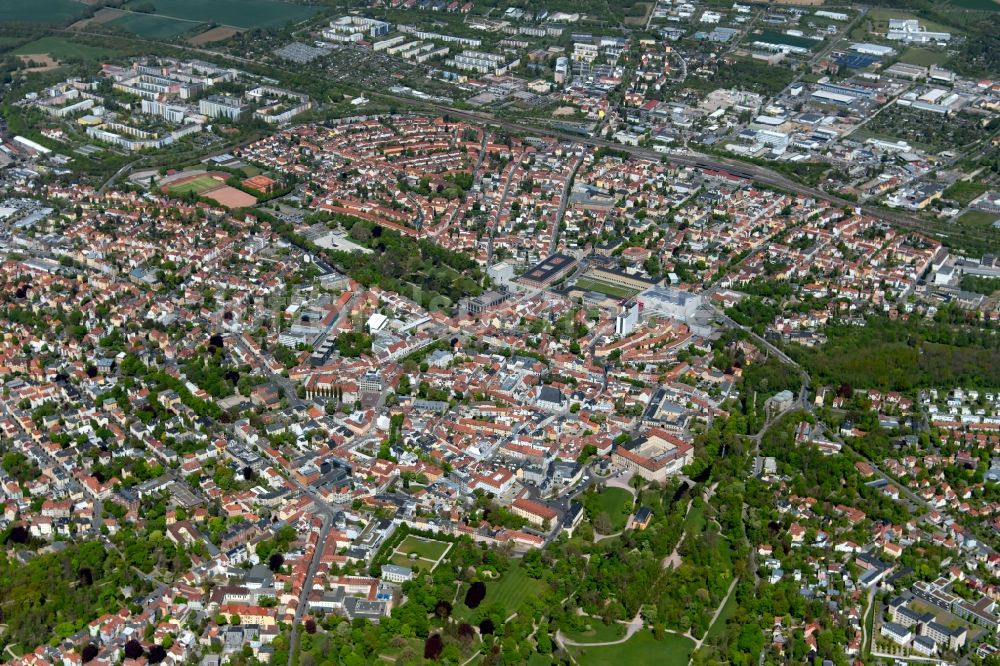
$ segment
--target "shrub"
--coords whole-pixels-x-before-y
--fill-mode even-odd
[[[443,642],[439,634],[433,634],[425,641],[424,652],[424,659],[437,660],[440,656],[443,650]]]
[[[471,585],[465,597],[465,604],[468,608],[473,609],[477,608],[485,598],[486,594],[486,588],[484,582],[478,581]]]

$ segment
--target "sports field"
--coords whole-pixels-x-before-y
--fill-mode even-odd
[[[577,647],[570,648],[581,666],[596,666],[611,663],[627,664],[631,666],[687,666],[694,646],[692,640],[673,634],[667,634],[660,640],[655,639],[650,631],[641,631],[624,643],[610,646],[581,648]]]
[[[232,209],[237,208],[244,208],[255,205],[257,201],[256,197],[237,189],[227,185],[223,185],[213,189],[204,191],[202,195],[215,201],[224,207]]]
[[[187,21],[165,16],[160,16],[152,14],[134,13],[126,13],[106,24],[122,29],[144,38],[153,39],[171,39],[179,35],[193,31],[203,24],[199,21]]]
[[[222,183],[211,176],[203,175],[188,180],[184,179],[177,184],[168,186],[169,193],[175,196],[180,196],[192,192],[199,194],[208,190],[219,187]]]
[[[53,24],[64,24],[81,15],[85,8],[84,4],[71,0],[2,0],[0,4],[0,22],[23,22]]]
[[[618,298],[629,298],[635,295],[637,290],[617,285],[613,285],[593,278],[582,277],[576,281],[575,288],[587,291],[592,291]]]
[[[222,24],[246,28],[283,26],[289,22],[298,23],[314,15],[320,9],[316,7],[292,4],[275,0],[212,0],[208,3],[204,0],[140,0],[144,2],[152,2],[156,10],[156,14],[199,22]]]

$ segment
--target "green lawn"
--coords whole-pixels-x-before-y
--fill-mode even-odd
[[[897,19],[917,19],[924,28],[929,31],[949,32],[953,35],[959,34],[963,34],[961,30],[955,27],[929,21],[913,13],[892,8],[883,8],[877,7],[871,9],[867,14],[867,18],[871,21],[873,32],[884,36],[888,27],[888,22],[890,18]]]
[[[47,54],[56,60],[79,59],[94,59],[112,56],[116,54],[114,50],[73,42],[61,37],[46,36],[30,42],[21,46],[14,50],[14,54],[20,55],[39,54]]]
[[[529,597],[541,594],[543,583],[529,577],[519,564],[511,566],[499,580],[487,582],[487,593],[484,604],[500,603],[511,614]]]
[[[405,557],[414,552],[421,558],[436,562],[447,551],[449,544],[445,542],[425,539],[413,535],[409,535],[400,543],[395,552]]]
[[[705,642],[710,642],[717,637],[722,634],[730,617],[734,614],[737,608],[736,593],[735,588],[732,593],[728,598],[720,614],[716,619],[715,623],[711,625],[706,633]]]
[[[872,23],[872,29],[875,33],[884,36],[889,27],[889,19],[893,18],[904,19],[917,19],[923,27],[932,32],[949,32],[953,35],[962,35],[962,31],[954,26],[930,21],[913,13],[889,7],[874,7],[868,11],[867,17]]]
[[[113,20],[107,24],[127,31],[144,38],[161,40],[174,38],[182,34],[192,32],[203,24],[198,21],[189,21],[163,16],[159,16],[152,14],[130,13]]]
[[[601,281],[585,277],[577,279],[575,287],[587,291],[593,291],[617,298],[630,298],[636,294],[637,290],[621,286],[611,284]]]
[[[699,534],[704,530],[705,522],[704,516],[705,508],[703,502],[702,504],[691,507],[685,519],[684,532],[690,535],[695,535]]]
[[[23,38],[7,36],[0,36],[0,52],[4,52],[17,46],[23,42]]]
[[[486,581],[487,592],[480,608],[484,608],[497,603],[504,608],[504,616],[506,617],[515,612],[527,598],[541,594],[544,586],[543,582],[530,578],[516,561],[499,579]],[[463,621],[471,619],[475,613],[477,609],[468,609],[463,602],[465,593],[468,589],[468,585],[463,583],[454,612],[456,618]]]
[[[962,206],[966,206],[989,189],[988,184],[978,181],[958,181],[947,188],[941,195],[947,199],[954,199],[959,202]]]
[[[956,220],[956,224],[963,228],[972,229],[979,231],[995,231],[993,224],[1000,219],[1000,214],[990,213],[984,211],[970,210],[965,212]]]
[[[154,6],[157,14],[199,22],[211,22],[245,28],[264,27],[281,27],[290,22],[297,23],[309,18],[319,11],[318,7],[287,3],[276,0],[212,0],[208,3],[204,0],[150,0]],[[142,4],[145,0],[127,5],[126,10],[132,4]]]
[[[72,0],[5,0],[0,3],[0,22],[20,22],[54,24],[66,24],[82,15],[86,5]]]
[[[631,514],[631,509],[633,502],[632,496],[626,489],[614,487],[608,487],[597,493],[596,498],[590,499],[589,493],[585,498],[585,505],[592,521],[602,512],[606,512],[611,520],[612,532],[618,532],[625,528],[628,519]]]
[[[656,640],[650,631],[641,631],[625,643],[611,646],[585,648],[575,647],[571,648],[581,666],[604,666],[608,664],[615,663],[631,666],[688,666],[694,643],[688,639],[674,634],[666,634],[662,640]]]
[[[625,630],[624,625],[616,623],[608,625],[596,619],[591,621],[591,629],[579,632],[562,632],[569,639],[577,642],[586,643],[594,643],[607,642],[620,639],[624,636]]]
[[[418,558],[416,559],[411,559],[407,556],[399,553],[396,553],[389,557],[389,562],[395,565],[413,568],[421,566],[427,570],[431,565],[429,561]]]
[[[866,629],[867,642],[862,646],[862,657],[869,657],[871,643],[874,636],[874,620],[876,613],[876,607],[877,601],[873,599],[872,604],[867,607],[864,621]]]
[[[948,55],[944,52],[921,48],[912,47],[905,50],[899,60],[904,63],[920,66],[941,65],[948,59]]]

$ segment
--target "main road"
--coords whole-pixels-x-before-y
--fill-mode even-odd
[[[309,597],[313,582],[323,555],[327,539],[333,522],[329,512],[322,510],[322,525],[317,543],[300,592],[300,597],[292,625],[289,642],[287,666],[293,666],[300,632],[299,627],[308,604]]]

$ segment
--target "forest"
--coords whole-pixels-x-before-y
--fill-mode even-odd
[[[16,562],[0,551],[0,624],[7,624],[6,630],[0,633],[0,651],[10,647],[21,651],[75,634],[95,618],[105,613],[117,612],[125,602],[124,587],[131,586],[133,592],[141,592],[145,584],[119,556],[107,550],[100,542],[90,541],[69,545],[61,551],[34,556],[25,563]]]
[[[956,325],[950,321],[951,312],[942,310],[935,321],[925,321],[915,318],[905,321],[879,317],[871,317],[865,327],[845,324],[828,326],[828,343],[812,348],[789,345],[789,355],[806,368],[816,384],[848,384],[853,387],[875,388],[882,390],[912,391],[924,387],[942,386],[993,387],[1000,385],[1000,336],[995,331],[966,324]]]

